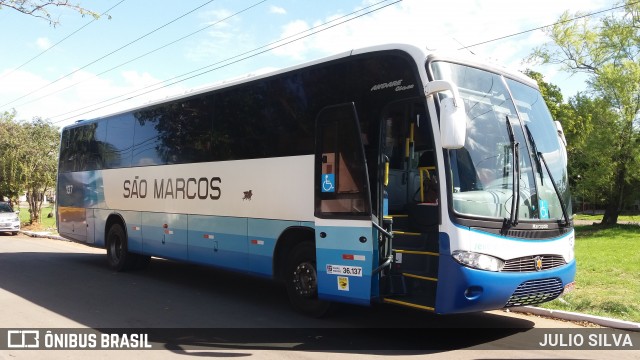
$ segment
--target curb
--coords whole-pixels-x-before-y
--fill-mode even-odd
[[[558,310],[554,310],[530,306],[524,306],[520,307],[514,307],[506,309],[507,312],[511,311],[514,312],[529,314],[570,321],[584,321],[610,328],[622,329],[634,331],[640,331],[640,323],[633,322],[609,318],[598,316]],[[58,235],[52,235],[47,232],[19,231],[27,236],[34,237],[45,238],[66,241],[70,241]]]
[[[55,240],[70,241],[58,235],[53,235],[48,232],[23,231],[18,231],[23,234],[31,237],[44,238],[53,239]]]
[[[527,313],[535,315],[571,321],[584,321],[611,328],[621,329],[635,331],[640,331],[640,323],[603,317],[599,316],[578,313],[559,310],[554,310],[529,306],[522,307],[516,307],[510,308],[507,310],[520,313]]]

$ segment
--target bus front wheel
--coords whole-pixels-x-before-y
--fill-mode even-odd
[[[318,291],[315,249],[312,242],[302,242],[294,247],[291,251],[285,271],[285,277],[287,292],[292,306],[297,310],[305,314],[315,317],[321,317],[327,314],[331,306],[330,302],[318,299]]]

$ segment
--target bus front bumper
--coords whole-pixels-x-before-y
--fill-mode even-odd
[[[533,272],[496,272],[479,270],[463,266],[457,262],[449,255],[441,254],[439,268],[439,279],[437,292],[435,312],[442,314],[471,312],[497,309],[514,306],[531,305],[552,300],[560,295],[566,287],[572,286],[575,277],[576,267],[575,259],[565,265],[549,270]]]

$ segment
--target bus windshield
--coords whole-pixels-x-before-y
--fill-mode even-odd
[[[570,210],[570,198],[566,168],[567,163],[566,152],[557,133],[555,125],[540,93],[537,89],[501,75],[472,67],[444,62],[433,62],[432,67],[434,78],[452,81],[457,84],[467,112],[467,136],[464,147],[449,151],[449,162],[452,187],[452,206],[455,213],[465,217],[496,219],[504,219],[532,221],[562,221]]]

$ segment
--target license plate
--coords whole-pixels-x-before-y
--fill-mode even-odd
[[[351,276],[362,277],[362,267],[353,266],[333,265],[326,265],[327,274],[339,275],[346,276]]]

